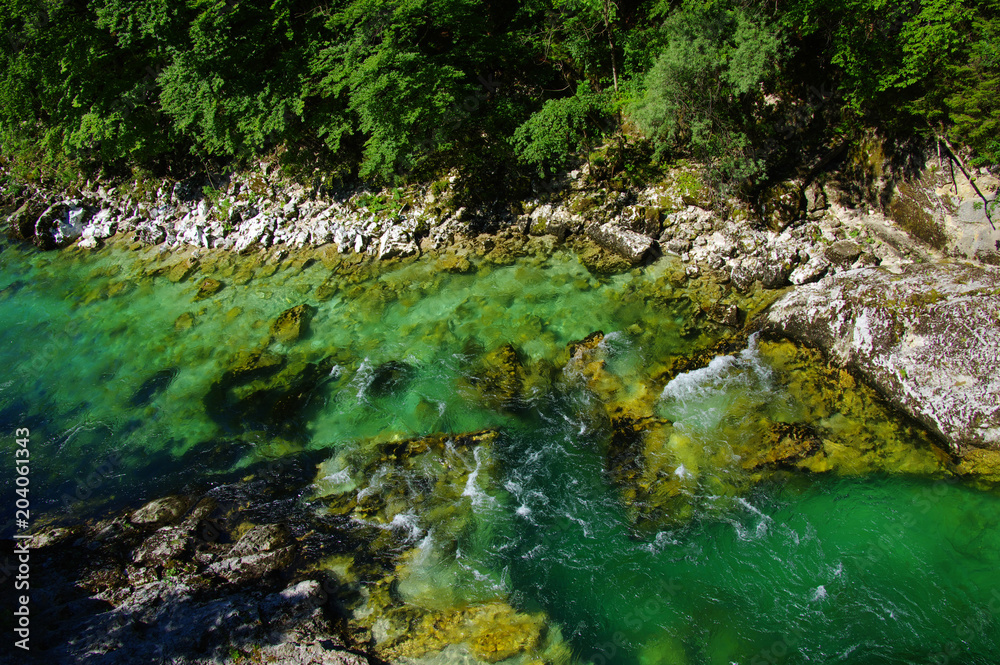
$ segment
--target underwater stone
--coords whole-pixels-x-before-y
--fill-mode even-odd
[[[316,297],[319,301],[324,302],[328,301],[334,297],[339,289],[338,283],[334,278],[329,278],[316,288]]]
[[[472,382],[483,403],[494,407],[509,408],[515,405],[520,398],[524,379],[524,370],[517,350],[510,344],[506,344],[485,355],[480,364],[481,368]]]
[[[183,281],[198,267],[198,260],[194,258],[189,257],[168,268],[166,272],[167,279],[173,283],[178,283]]]
[[[378,366],[374,371],[367,392],[374,397],[385,397],[404,389],[410,382],[415,374],[414,368],[407,364],[399,361],[389,361]]]
[[[200,300],[211,296],[218,292],[223,287],[223,283],[218,280],[211,278],[204,278],[199,284],[198,290],[195,296],[194,300]]]
[[[194,317],[190,312],[185,312],[177,317],[174,323],[174,328],[179,332],[183,332],[189,330],[194,324]]]
[[[763,450],[755,457],[743,461],[742,465],[744,469],[755,470],[765,466],[775,466],[791,464],[810,455],[820,449],[822,444],[815,431],[809,426],[792,423],[773,423],[765,434],[762,444]]]
[[[283,343],[292,343],[297,341],[305,331],[314,308],[307,304],[300,304],[281,313],[271,326],[271,335],[274,340]]]

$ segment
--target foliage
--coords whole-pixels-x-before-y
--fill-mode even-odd
[[[274,0],[262,4],[227,0],[0,0],[0,164],[11,178],[62,186],[99,174],[243,164],[277,157],[288,172],[325,181],[359,178],[386,183],[436,179],[458,167],[457,197],[493,199],[595,153],[598,170],[642,178],[646,142],[635,140],[634,126],[646,134],[657,158],[687,156],[707,161],[717,181],[747,191],[770,176],[814,162],[831,145],[875,130],[886,137],[943,136],[971,153],[970,163],[982,167],[1000,163],[1000,0],[790,0],[779,4],[760,0],[522,0],[505,4],[476,0]],[[816,85],[832,94],[814,95]]]
[[[516,152],[523,161],[536,167],[540,176],[544,177],[567,166],[572,156],[587,150],[602,137],[602,128],[610,125],[610,114],[606,95],[594,94],[587,84],[580,84],[574,96],[547,100],[541,108],[516,130],[513,139]]]
[[[764,91],[773,84],[776,68],[784,54],[781,35],[764,18],[740,5],[708,4],[695,0],[690,0],[669,15],[663,27],[665,45],[645,79],[644,93],[634,106],[633,113],[640,127],[653,141],[660,156],[669,152],[690,155],[709,162],[719,179],[755,181],[764,175],[764,158],[755,151],[755,144],[766,139],[767,125],[760,120],[766,115]]]

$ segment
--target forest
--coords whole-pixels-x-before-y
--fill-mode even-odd
[[[963,152],[974,167],[1000,164],[1000,0],[407,0],[275,0],[269,3],[232,0],[4,0],[0,17],[0,165],[8,182],[64,184],[78,179],[244,165],[273,158],[295,173],[385,184],[428,181],[454,169],[493,189],[514,188],[586,162],[593,171],[641,180],[651,169],[677,159],[698,160],[724,191],[750,195],[769,180],[822,167],[847,144],[874,133],[891,145],[937,141]]]

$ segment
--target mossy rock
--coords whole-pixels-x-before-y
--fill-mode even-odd
[[[201,300],[210,297],[215,294],[223,288],[223,284],[221,281],[211,278],[204,278],[199,283],[197,292],[194,298],[195,301]]]
[[[314,311],[313,306],[306,304],[300,304],[281,313],[271,326],[270,332],[272,340],[280,343],[289,344],[297,342],[306,332],[309,321]]]
[[[458,274],[464,274],[473,271],[475,267],[464,254],[453,252],[448,252],[439,258],[436,264],[437,269],[443,272]]]
[[[512,344],[504,344],[485,355],[481,360],[473,378],[469,380],[481,403],[492,408],[513,408],[520,402],[525,376],[525,372],[517,349]]]
[[[771,229],[779,233],[795,222],[805,217],[806,207],[806,201],[801,183],[797,181],[789,181],[777,184],[768,189],[760,198],[758,208],[758,213],[762,221]]]
[[[817,452],[822,446],[822,442],[813,428],[803,424],[789,423],[773,423],[766,432],[760,445],[762,449],[755,455],[743,461],[742,465],[745,470],[756,470],[766,466],[789,466]]]
[[[581,262],[594,276],[609,276],[624,273],[632,269],[632,264],[624,257],[615,252],[608,250],[585,238],[576,238],[571,247],[577,254]]]

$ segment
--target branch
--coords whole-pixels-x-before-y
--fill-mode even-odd
[[[984,203],[984,213],[992,229],[996,232],[996,227],[993,222],[990,212],[991,201],[983,194],[976,184],[974,176],[970,174],[964,163],[943,134],[934,131],[935,135],[939,142],[944,144],[950,156],[958,166],[970,183],[977,194]]]

